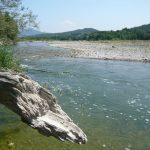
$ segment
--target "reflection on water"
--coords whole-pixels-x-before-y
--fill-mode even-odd
[[[63,110],[67,112],[72,119],[84,130],[88,137],[88,143],[85,145],[78,145],[67,142],[63,143],[51,137],[49,138],[43,136],[20,121],[19,117],[2,106],[0,106],[0,145],[4,150],[9,142],[15,142],[15,148],[19,150],[22,149],[41,149],[45,150],[50,149],[78,150],[76,149],[87,150],[132,150],[146,150],[150,149],[150,92],[150,64],[128,62],[106,61],[83,59],[59,58],[54,58],[28,59],[24,59],[23,64],[27,73],[35,80],[47,88],[58,97],[60,105],[62,106]]]

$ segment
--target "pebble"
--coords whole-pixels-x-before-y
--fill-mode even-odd
[[[89,92],[87,93],[90,95],[93,93]]]
[[[148,111],[146,112],[150,114],[150,111]]]
[[[130,150],[132,149],[126,148],[123,150]]]
[[[107,146],[104,144],[101,146],[104,148]]]
[[[146,122],[149,122],[149,119],[145,119]]]
[[[93,106],[97,107],[99,105],[93,104]]]

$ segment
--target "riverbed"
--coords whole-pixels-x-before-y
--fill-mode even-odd
[[[46,137],[42,135],[22,122],[18,116],[1,105],[0,106],[0,150],[7,149],[9,143],[14,143],[15,149],[20,150],[55,150],[59,149],[66,150],[139,150],[146,150],[150,149],[150,90],[150,64],[148,63],[133,62],[119,61],[76,58],[67,57],[68,54],[72,52],[72,49],[58,48],[51,46],[45,42],[36,42],[30,43],[21,43],[17,46],[16,53],[22,60],[22,65],[24,68],[26,73],[46,88],[47,88],[57,97],[58,101],[62,108],[86,134],[88,138],[88,143],[84,145],[79,145],[68,142],[61,142],[52,137]],[[62,55],[57,55],[58,52]],[[47,54],[54,54],[52,55],[45,55]]]
[[[150,62],[150,42],[148,41],[97,41],[93,42],[85,41],[48,41],[49,45],[55,48],[63,48],[70,49],[72,50],[72,54],[71,57],[82,58],[89,58],[111,60],[118,60],[129,61],[133,61]]]

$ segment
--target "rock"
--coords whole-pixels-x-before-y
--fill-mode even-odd
[[[41,133],[47,136],[53,136],[63,141],[66,140],[81,144],[83,144],[87,142],[87,138],[83,131],[76,125],[73,122],[69,117],[61,108],[58,104],[56,99],[49,91],[42,87],[36,82],[34,81],[29,77],[23,74],[10,71],[0,70],[0,103],[1,103],[19,115],[20,115],[22,120],[30,126],[36,129]]]
[[[146,63],[150,63],[150,60],[146,58],[143,58],[142,62]]]

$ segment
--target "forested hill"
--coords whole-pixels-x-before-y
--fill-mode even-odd
[[[148,32],[150,32],[150,24],[146,24],[148,25],[144,25],[137,27],[131,28],[131,30],[134,30],[141,31],[139,30],[143,31],[141,30]]]
[[[88,41],[89,40],[118,40],[116,39],[121,40],[150,40],[150,24],[146,24],[148,25],[143,25],[141,26],[128,29],[129,28],[125,28],[121,30],[113,31],[100,31],[96,33],[89,35]]]
[[[95,29],[89,28],[82,29],[68,32],[58,33],[51,33],[41,34],[33,36],[26,37],[26,39],[43,40],[78,40],[150,40],[150,24],[146,24],[148,25],[143,25],[138,27],[130,28],[125,28],[121,30],[113,31],[99,31]]]
[[[71,40],[81,38],[79,37],[83,36],[87,34],[90,34],[98,32],[98,30],[91,28],[83,28],[85,29],[80,29],[72,31],[65,32],[59,33],[43,33],[35,35],[29,35],[30,33],[27,34],[30,36],[23,36],[29,38],[45,39],[52,39],[65,40],[69,40],[69,39]]]

